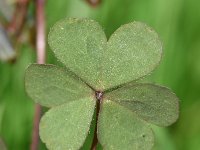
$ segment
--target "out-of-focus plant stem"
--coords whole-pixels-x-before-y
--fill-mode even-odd
[[[40,64],[44,64],[45,62],[46,57],[45,47],[46,47],[45,40],[45,21],[44,10],[45,0],[36,0],[36,43],[37,59],[37,63]],[[35,108],[34,124],[33,128],[32,137],[31,150],[37,150],[39,146],[39,124],[41,116],[41,110],[42,110],[40,105],[36,103]]]
[[[18,0],[16,3],[16,7],[14,12],[13,17],[7,28],[8,32],[17,37],[19,37],[23,28],[24,24],[26,20],[28,7],[29,3],[30,0]]]

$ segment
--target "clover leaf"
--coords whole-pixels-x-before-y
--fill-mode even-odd
[[[97,133],[98,139],[103,148],[108,150],[125,149],[143,150],[152,149],[154,138],[150,125],[151,123],[160,126],[169,126],[177,120],[178,116],[179,103],[176,95],[167,88],[148,83],[138,83],[136,80],[150,73],[159,64],[162,54],[162,45],[156,32],[145,24],[140,22],[133,22],[122,26],[114,32],[108,41],[100,25],[95,21],[88,19],[79,19],[69,18],[57,22],[50,31],[48,39],[49,44],[56,56],[65,66],[65,69],[54,65],[31,64],[27,69],[25,77],[25,82],[26,90],[30,97],[37,103],[51,108],[42,118],[40,122],[40,137],[46,144],[49,149],[68,149],[75,150],[81,148],[88,134],[95,108],[100,104],[100,108],[97,125]]]

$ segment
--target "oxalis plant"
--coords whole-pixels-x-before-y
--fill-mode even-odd
[[[179,102],[178,98],[172,91],[165,87],[148,83],[140,83],[136,81],[152,72],[159,63],[162,55],[162,44],[156,32],[145,24],[140,22],[132,22],[122,26],[114,32],[108,40],[100,25],[95,21],[88,19],[77,19],[71,18],[58,21],[52,28],[48,37],[48,41],[50,46],[58,60],[62,62],[65,67],[61,67],[48,64],[33,64],[28,67],[26,71],[25,80],[26,91],[33,100],[43,106],[51,108],[42,116],[40,123],[40,138],[46,145],[48,149],[55,150],[76,150],[82,147],[89,132],[94,113],[97,115],[95,133],[99,142],[105,150],[147,150],[153,148],[154,136],[150,127],[150,123],[160,126],[169,126],[177,120],[179,112],[178,108]],[[95,143],[93,143],[93,149],[95,149]]]

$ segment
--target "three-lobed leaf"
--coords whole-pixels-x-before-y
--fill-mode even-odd
[[[134,149],[138,150],[147,149],[151,149],[153,145],[153,135],[148,123],[152,123],[161,126],[167,126],[175,122],[178,117],[178,98],[168,89],[157,85],[133,83],[132,85],[124,84],[129,82],[134,81],[150,73],[158,64],[161,58],[162,50],[162,45],[156,32],[142,22],[133,22],[122,26],[114,32],[108,41],[101,27],[97,22],[87,19],[77,19],[72,18],[62,20],[55,24],[50,32],[48,41],[50,46],[58,59],[67,67],[63,69],[53,65],[40,65],[36,64],[29,66],[26,72],[25,83],[27,92],[35,102],[48,107],[53,107],[41,118],[40,129],[40,137],[46,144],[49,149],[79,149],[83,143],[87,135],[97,99],[94,98],[95,92],[100,91],[104,93],[103,98],[101,99],[99,116],[98,121],[98,139],[104,148],[109,150],[122,149]]]

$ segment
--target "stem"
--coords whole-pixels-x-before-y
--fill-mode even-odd
[[[32,135],[32,140],[30,149],[32,150],[36,150],[38,149],[39,141],[39,123],[41,114],[41,110],[42,110],[40,105],[38,104],[36,104],[35,107],[34,121]]]
[[[29,2],[31,0],[17,0],[16,5],[16,7],[11,21],[7,28],[8,31],[13,34],[17,36],[18,38],[20,35],[22,30],[26,19],[27,13]]]
[[[92,150],[96,150],[96,149],[98,143],[97,132],[97,126],[98,118],[100,107],[100,102],[97,101],[96,104],[97,108],[96,109],[96,122],[94,135],[92,144],[91,149]]]
[[[36,27],[37,31],[36,40],[37,58],[37,63],[42,64],[46,63],[45,62],[45,45],[46,47],[45,38],[45,21],[44,10],[44,6],[45,0],[36,0],[36,10],[37,8],[36,14],[37,18],[36,16]]]
[[[45,38],[45,25],[44,8],[44,4],[45,0],[36,0],[36,34],[36,43],[37,59],[37,63],[40,64],[44,64],[45,62],[45,45],[46,47]],[[39,141],[39,124],[41,116],[41,111],[42,109],[40,105],[38,104],[35,105],[34,123],[32,134],[32,141],[30,150],[36,150],[38,149]]]
[[[98,142],[97,133],[97,126],[98,120],[100,109],[100,104],[103,98],[103,93],[101,92],[97,92],[95,93],[96,95],[96,100],[97,98],[96,103],[96,122],[94,136],[91,148],[91,150],[96,150]]]

